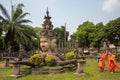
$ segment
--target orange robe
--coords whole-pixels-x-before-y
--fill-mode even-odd
[[[120,69],[120,66],[116,63],[115,59],[115,55],[112,54],[108,54],[108,66],[109,70],[113,70],[117,68]]]
[[[102,51],[102,53],[100,53],[100,60],[98,64],[98,66],[100,69],[104,69],[105,67],[105,55]]]

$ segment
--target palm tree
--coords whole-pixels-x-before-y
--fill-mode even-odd
[[[17,45],[24,44],[28,43],[26,44],[28,44],[36,38],[36,34],[32,27],[26,24],[32,21],[29,20],[24,18],[27,14],[28,15],[30,14],[26,12],[27,13],[23,13],[22,7],[23,9],[24,5],[23,4],[19,4],[15,7],[16,6],[12,6],[11,13],[11,17],[5,8],[1,3],[0,5],[0,9],[2,13],[2,15],[0,15],[0,22],[2,26],[2,31],[6,32],[5,33],[5,42],[8,47],[9,45],[13,47],[12,48],[16,45],[13,43],[17,43]]]

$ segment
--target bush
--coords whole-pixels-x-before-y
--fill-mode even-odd
[[[119,56],[120,56],[120,52],[116,54],[118,55]]]
[[[74,59],[74,55],[75,57],[74,52],[69,52],[67,53],[66,54],[66,59],[69,60]]]
[[[38,53],[39,54],[34,54],[34,55],[30,57],[30,63],[35,64],[33,65],[39,66],[41,62],[42,64],[43,60],[42,54]]]
[[[45,59],[47,66],[55,66],[56,65],[54,57],[51,55],[47,55]]]

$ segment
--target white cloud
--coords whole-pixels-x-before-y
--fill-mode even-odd
[[[112,12],[118,9],[120,7],[119,3],[120,5],[120,0],[105,0],[102,7],[102,10],[106,12]]]

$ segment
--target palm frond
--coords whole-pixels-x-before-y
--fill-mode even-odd
[[[35,32],[32,30],[34,29],[29,26],[29,27],[22,26],[21,28],[20,25],[17,29],[16,31],[15,29],[16,38],[15,39],[17,43],[24,43],[22,42],[27,43],[28,43],[32,41],[32,36],[35,36]]]
[[[19,20],[24,18],[26,15],[30,15],[30,13],[26,13],[28,12],[24,13],[17,18],[17,21],[19,21]]]
[[[22,29],[26,30],[22,32],[26,34],[27,32],[28,36],[30,34],[32,36],[36,37],[36,34],[33,28],[34,27],[32,27],[28,25],[20,25],[21,29]]]
[[[15,40],[18,44],[22,44],[23,42],[26,43],[27,43],[28,39],[27,38],[20,30],[16,30],[15,32],[16,36],[15,34]]]
[[[14,37],[14,41],[18,43],[16,44],[21,44],[21,40],[25,40],[24,39],[23,37],[23,39],[20,37],[24,34],[19,30],[19,26],[15,26],[17,27],[14,27],[14,35],[15,33]]]
[[[0,8],[2,13],[5,17],[6,18],[10,20],[10,17],[7,11],[2,5],[3,4],[0,4]]]
[[[23,9],[21,8],[24,7],[24,4],[21,3],[17,5],[18,10],[19,9]]]
[[[32,21],[25,19],[23,20],[17,21],[18,24],[22,24],[27,23],[33,22]]]
[[[15,20],[21,15],[22,15],[23,12],[22,7],[24,7],[24,5],[22,4],[18,4],[16,8],[14,10],[14,6],[13,5],[12,12],[13,10],[12,19]]]
[[[22,9],[16,9],[14,12],[13,17],[14,22],[23,12]]]
[[[5,32],[9,32],[7,31],[9,30],[11,25],[10,24],[9,20],[3,20],[2,23],[4,25],[2,25]]]
[[[4,21],[5,20],[0,14],[0,20]]]

